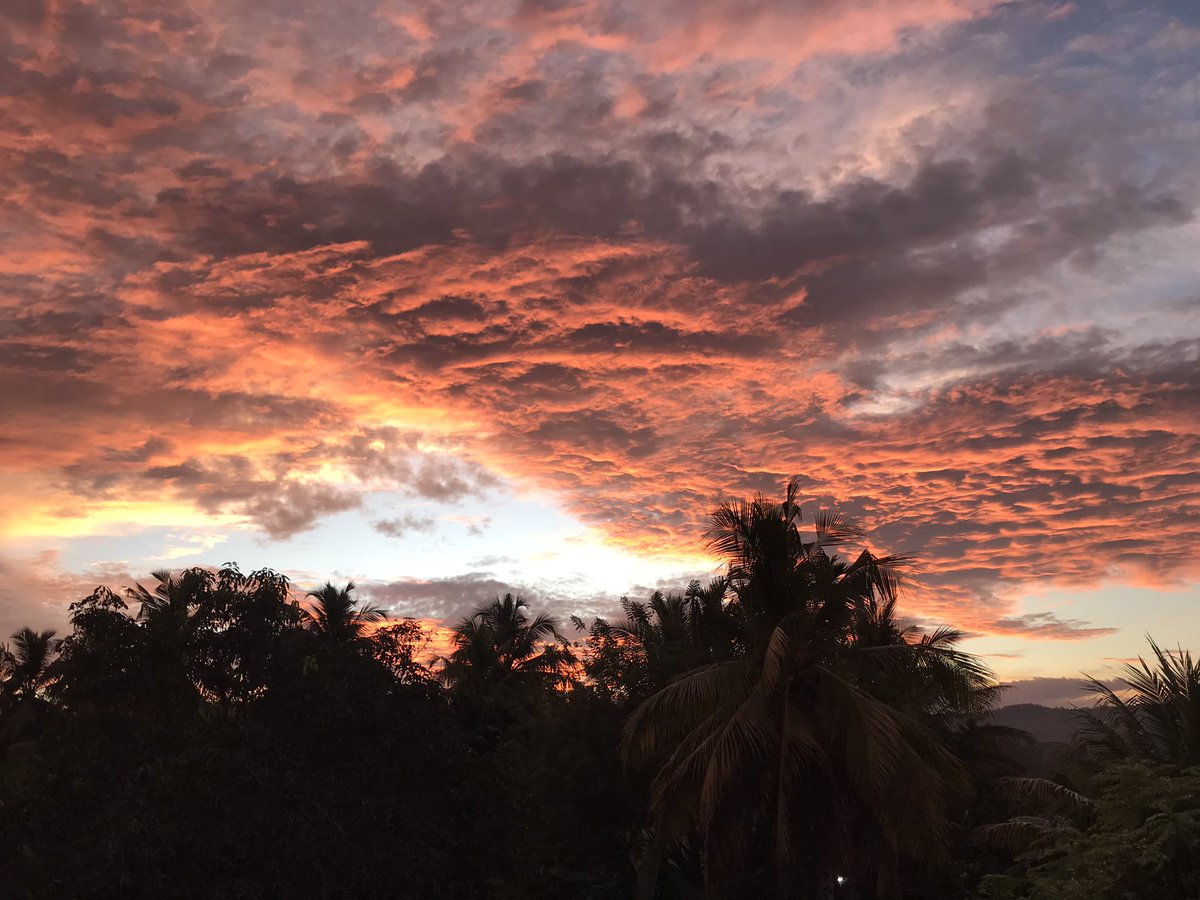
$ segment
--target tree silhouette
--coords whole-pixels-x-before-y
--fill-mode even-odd
[[[1151,664],[1139,655],[1137,665],[1125,664],[1121,681],[1126,685],[1125,698],[1098,679],[1089,677],[1083,687],[1099,696],[1096,710],[1079,712],[1076,741],[1086,752],[1103,761],[1133,759],[1187,766],[1200,764],[1200,668],[1187,651],[1180,649],[1173,653],[1159,647],[1153,639],[1148,637],[1153,656]]]
[[[715,578],[706,587],[693,580],[682,595],[655,591],[646,602],[622,598],[621,604],[626,617],[622,623],[596,617],[589,629],[579,618],[574,621],[579,631],[588,628],[587,645],[589,650],[583,667],[593,687],[608,697],[623,703],[642,700],[676,676],[705,663],[733,657],[736,647],[736,625],[723,608],[729,584],[724,578]]]
[[[214,578],[212,571],[196,567],[174,574],[168,570],[160,570],[150,573],[156,582],[151,590],[140,583],[127,591],[127,597],[139,605],[137,621],[142,626],[138,642],[139,658],[136,671],[149,690],[162,696],[172,703],[176,701],[197,702],[199,692],[196,647],[198,634],[205,624],[202,609]]]
[[[912,561],[857,549],[863,534],[842,516],[823,511],[804,523],[795,479],[779,501],[760,497],[716,507],[707,536],[726,564],[722,578],[623,602],[620,620],[594,619],[578,655],[551,617],[511,594],[482,605],[457,624],[447,656],[427,661],[428,633],[414,619],[382,624],[380,610],[356,603],[353,584],[315,589],[305,612],[277,571],[199,568],[165,572],[120,594],[103,587],[70,606],[71,630],[64,638],[23,628],[0,652],[0,849],[0,883],[14,896],[163,896],[179,890],[198,896],[489,896],[498,900],[613,897],[863,897],[962,900],[982,894],[998,897],[1134,895],[1141,880],[1164,896],[1192,896],[1197,881],[1194,780],[1198,668],[1188,653],[1162,651],[1126,671],[1127,692],[1095,683],[1101,707],[1085,712],[1079,740],[1091,757],[1032,745],[1030,737],[988,723],[998,689],[985,665],[957,648],[961,633],[949,627],[920,631],[897,611]],[[294,848],[354,839],[365,864],[348,868]],[[409,857],[402,868],[377,864],[399,846]],[[1096,868],[1075,885],[1075,857]],[[511,847],[538,847],[533,864]]]
[[[432,670],[420,660],[432,640],[430,633],[425,630],[417,620],[404,619],[378,629],[372,635],[375,659],[383,665],[401,684],[416,684],[428,682],[432,679]]]
[[[305,622],[309,630],[323,642],[335,644],[348,644],[360,640],[369,624],[382,621],[386,618],[386,614],[376,606],[368,604],[360,607],[352,596],[357,586],[351,581],[339,590],[330,581],[319,589],[309,593],[308,597],[314,601],[312,611],[304,611]]]
[[[474,611],[455,626],[452,652],[442,660],[440,676],[483,727],[499,729],[515,721],[528,719],[531,707],[537,705],[549,690],[564,687],[570,682],[571,670],[576,661],[573,651],[559,633],[557,620],[544,612],[530,618],[528,605],[524,598],[509,593]]]
[[[900,860],[935,858],[947,828],[948,797],[966,783],[963,769],[915,712],[934,713],[964,702],[986,704],[989,674],[981,664],[951,648],[957,633],[945,632],[918,641],[889,622],[906,559],[862,553],[849,564],[826,551],[859,535],[840,515],[819,515],[813,541],[800,534],[799,481],[792,479],[780,504],[759,496],[748,502],[717,506],[709,533],[711,547],[726,556],[732,597],[727,614],[738,626],[735,657],[703,665],[677,678],[638,706],[626,722],[623,749],[629,763],[655,766],[650,803],[657,836],[644,864],[640,894],[652,897],[658,854],[665,840],[703,839],[705,879],[712,883],[746,871],[761,847],[769,845],[775,890],[782,895],[814,896],[835,874],[851,874],[880,898],[898,895]],[[904,680],[898,692],[910,697],[919,685],[922,701],[914,711],[890,705],[871,690],[884,677]]]
[[[54,630],[36,631],[26,627],[14,632],[11,645],[0,644],[0,715],[20,704],[39,699],[41,693],[48,683],[54,651],[53,640],[55,634]]]

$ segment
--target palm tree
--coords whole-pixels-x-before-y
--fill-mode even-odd
[[[187,620],[200,604],[204,594],[212,585],[212,574],[205,569],[191,568],[174,575],[169,569],[158,570],[151,573],[156,582],[152,591],[140,583],[126,592],[129,597],[140,604],[138,619],[155,627],[185,628]]]
[[[699,836],[703,843],[705,880],[712,886],[733,872],[741,879],[768,846],[774,889],[781,896],[815,897],[837,874],[848,875],[882,899],[897,896],[902,858],[929,860],[943,844],[948,796],[965,785],[965,772],[930,728],[933,719],[962,704],[988,705],[990,673],[971,657],[952,648],[959,634],[948,630],[920,639],[893,623],[896,594],[905,581],[906,557],[877,557],[864,550],[851,564],[826,551],[860,535],[840,514],[818,514],[814,541],[800,534],[799,481],[791,479],[782,504],[764,498],[716,507],[708,534],[711,548],[726,556],[732,598],[725,613],[738,626],[733,658],[708,663],[679,676],[640,705],[627,720],[622,749],[628,764],[653,766],[651,812],[656,833],[639,879],[641,896],[652,896],[659,853],[665,843]],[[883,697],[895,693],[909,701],[890,705]]]
[[[314,601],[312,611],[303,611],[307,629],[324,641],[336,644],[348,644],[361,640],[367,625],[386,619],[386,613],[372,604],[358,606],[352,595],[356,588],[354,581],[349,581],[344,588],[338,589],[330,581],[319,589],[309,593],[308,597]]]
[[[1083,687],[1099,696],[1093,711],[1080,711],[1076,743],[1092,756],[1104,761],[1135,759],[1189,766],[1200,764],[1200,667],[1182,647],[1173,653],[1162,649],[1147,635],[1156,665],[1152,665],[1139,656],[1137,665],[1126,664],[1122,673],[1128,696],[1123,697],[1098,679],[1090,677]]]
[[[55,632],[51,630],[36,632],[26,626],[13,634],[11,646],[0,644],[0,712],[6,711],[25,701],[36,699],[48,682],[50,665],[54,651],[53,640]]]
[[[215,576],[208,570],[194,566],[175,574],[165,569],[152,572],[155,583],[152,589],[139,583],[126,591],[126,596],[140,605],[136,618],[140,625],[136,651],[138,658],[136,677],[150,694],[169,699],[171,709],[177,703],[191,702],[199,697],[198,636],[205,624],[202,610],[211,592]]]
[[[585,669],[592,684],[614,699],[639,701],[665,685],[671,678],[702,664],[730,657],[733,653],[736,625],[723,608],[728,588],[725,578],[715,578],[706,587],[694,579],[682,595],[655,591],[646,602],[621,599],[626,618],[624,622],[612,622],[596,617],[589,629]],[[581,631],[586,627],[581,619],[574,620]]]
[[[527,716],[527,705],[546,690],[567,686],[576,657],[559,633],[557,620],[544,612],[530,618],[528,605],[524,598],[509,593],[480,608],[455,626],[452,653],[443,659],[440,675],[460,697],[470,697],[472,702],[489,704],[497,708],[504,719],[519,719]]]

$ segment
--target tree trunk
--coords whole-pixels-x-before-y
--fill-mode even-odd
[[[656,890],[660,866],[665,846],[665,842],[658,829],[650,828],[650,837],[641,859],[637,866],[637,882],[635,896],[636,900],[653,900]]]

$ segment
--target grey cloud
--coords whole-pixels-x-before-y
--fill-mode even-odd
[[[366,481],[377,480],[388,482],[390,488],[407,491],[422,498],[442,502],[454,502],[498,485],[498,479],[480,465],[450,456],[417,450],[419,435],[415,432],[401,432],[390,429],[378,429],[353,436],[345,445],[322,445],[320,452],[331,454],[347,462],[358,477]]]
[[[466,526],[467,532],[473,536],[481,536],[491,527],[492,519],[488,516],[484,516],[478,519],[467,521]]]
[[[434,529],[436,522],[434,518],[407,513],[397,517],[377,520],[372,523],[372,527],[381,534],[388,537],[399,539],[413,532],[422,533],[428,533]]]
[[[601,450],[618,450],[637,460],[651,455],[661,448],[664,438],[654,428],[647,424],[636,427],[628,427],[639,423],[629,421],[629,417],[619,417],[602,412],[582,410],[568,413],[542,415],[543,422],[528,435],[540,442]]]
[[[247,500],[241,508],[271,539],[282,540],[311,529],[323,518],[334,513],[356,508],[361,505],[361,497],[356,493],[325,484],[289,482],[273,491],[268,486],[261,487],[262,493]]]
[[[302,481],[264,473],[248,457],[229,455],[201,461],[189,460],[179,464],[151,467],[135,475],[146,487],[168,484],[181,501],[194,503],[197,507],[213,514],[232,512],[244,515],[272,539],[281,540],[312,529],[326,516],[359,507],[363,500],[358,492],[320,481]],[[110,489],[129,484],[130,476],[110,483]]]
[[[432,500],[445,501],[458,500],[478,491],[483,481],[491,485],[497,483],[480,470],[477,474],[478,480],[472,481],[468,475],[464,473],[463,466],[454,459],[427,457],[421,464],[411,484],[412,490],[418,495]]]
[[[143,463],[156,456],[160,456],[169,453],[172,447],[171,442],[161,437],[151,437],[144,441],[140,446],[124,451],[110,449],[104,452],[104,458],[113,462],[130,463]]]
[[[489,569],[494,566],[507,563],[513,563],[517,561],[514,557],[503,555],[488,555],[468,562],[471,567],[481,569]]]
[[[999,619],[991,623],[990,628],[994,633],[1013,634],[1036,639],[1049,640],[1084,640],[1116,633],[1118,629],[1092,626],[1087,622],[1075,619],[1059,619],[1053,612],[1041,612]]]
[[[0,555],[0,576],[7,588],[0,596],[0,642],[6,642],[12,633],[22,627],[28,626],[40,630],[46,628],[55,629],[60,637],[69,632],[68,605],[88,595],[99,584],[131,584],[133,579],[122,563],[110,563],[80,572],[63,571],[58,551],[46,550],[26,556]]]
[[[505,593],[520,593],[535,606],[540,605],[540,594],[522,585],[498,580],[486,572],[475,572],[446,578],[424,579],[412,578],[389,582],[362,583],[362,593],[373,602],[387,608],[390,614],[432,618],[452,622],[467,615],[474,609]]]

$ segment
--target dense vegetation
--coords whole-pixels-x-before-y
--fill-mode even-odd
[[[451,652],[430,661],[427,635],[414,620],[390,621],[355,600],[353,585],[327,585],[299,603],[278,572],[189,569],[119,595],[104,587],[72,606],[70,635],[22,630],[0,652],[0,886],[11,897],[566,897],[994,898],[1195,896],[1200,889],[1200,687],[1191,657],[1155,649],[1155,664],[1129,670],[1131,697],[1098,688],[1102,704],[1082,722],[1078,748],[1036,749],[1027,735],[989,723],[1000,690],[981,661],[956,649],[958,631],[919,633],[898,623],[895,605],[909,560],[861,552],[839,556],[862,535],[837,514],[819,513],[805,538],[793,483],[780,503],[761,498],[717,507],[707,536],[728,567],[713,583],[623,604],[624,620],[560,623],[509,595],[484,604],[457,626]]]

